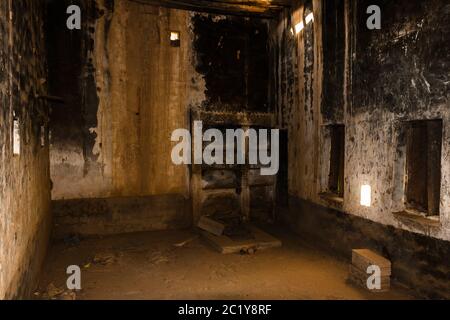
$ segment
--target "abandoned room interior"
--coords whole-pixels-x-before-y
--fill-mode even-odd
[[[352,299],[450,299],[450,4],[444,0],[99,0],[0,0],[0,299],[72,300],[121,299],[275,299]]]

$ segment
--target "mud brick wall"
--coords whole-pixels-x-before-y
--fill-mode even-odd
[[[75,1],[61,0],[49,2],[48,13],[53,22],[46,31],[49,36],[49,63],[52,71],[49,76],[50,92],[67,100],[64,109],[55,109],[51,116],[52,132],[51,161],[54,200],[69,199],[150,196],[169,194],[189,194],[189,176],[187,166],[173,166],[170,155],[174,144],[170,140],[172,131],[179,128],[190,128],[190,109],[245,111],[269,111],[268,74],[267,20],[262,19],[206,14],[167,8],[124,0],[109,1],[103,0],[81,0]],[[71,2],[81,5],[83,15],[82,29],[68,33],[65,29],[65,10]],[[169,41],[170,31],[180,32],[180,47],[173,47]]]
[[[289,152],[288,161],[289,193],[292,199],[286,219],[303,236],[306,231],[325,244],[333,243],[342,254],[364,244],[386,249],[393,259],[395,276],[424,292],[444,294],[448,287],[442,285],[448,277],[448,252],[450,245],[450,114],[449,94],[450,74],[450,51],[448,39],[450,34],[450,5],[444,0],[414,1],[305,0],[295,1],[292,10],[285,10],[278,21],[274,23],[270,37],[277,67],[273,69],[277,90],[277,117],[279,126],[288,129]],[[442,119],[442,151],[440,168],[439,219],[411,219],[395,213],[405,211],[404,186],[406,173],[404,169],[405,151],[400,138],[405,121]],[[329,125],[345,125],[344,195],[340,201],[322,196],[327,190],[330,168],[331,137]],[[366,10],[369,5],[378,5],[381,10],[381,30],[369,30],[366,25],[368,16]],[[312,11],[314,12],[314,22],[309,24],[296,36],[290,29]],[[371,185],[371,207],[360,206],[361,185]],[[426,150],[428,146],[418,146]]]
[[[43,1],[28,0],[18,1],[6,1],[0,1],[0,165],[0,245],[0,298],[19,298],[28,296],[34,286],[47,248],[50,225],[50,189],[48,140],[46,139],[44,148],[41,144],[41,127],[45,130],[44,137],[48,130],[48,107],[45,101],[36,97],[47,93],[46,86],[47,71],[45,50]],[[13,129],[13,115],[20,120],[21,150],[18,156],[13,155],[12,137]]]
[[[450,242],[450,132],[449,83],[450,67],[449,62],[450,6],[443,0],[434,0],[425,2],[395,1],[329,1],[297,1],[292,10],[286,10],[272,29],[271,38],[277,58],[277,66],[274,70],[278,88],[277,109],[279,125],[288,129],[289,151],[288,170],[290,194],[323,206],[333,208],[383,224],[445,240]],[[439,162],[441,175],[439,210],[439,222],[434,225],[411,222],[393,214],[404,209],[403,196],[399,196],[405,179],[401,164],[404,154],[399,136],[406,120],[442,119],[442,155]],[[337,202],[324,199],[320,194],[327,191],[330,161],[331,138],[328,125],[345,125],[345,169],[343,202]],[[382,30],[368,30],[366,8],[374,3],[381,8]],[[313,10],[315,22],[309,24],[296,36],[289,30]],[[360,206],[361,185],[370,185],[372,190],[372,202],[370,207]]]
[[[95,210],[89,213],[92,201],[113,198],[122,198],[124,209],[128,198],[129,209],[116,211],[113,231],[120,232],[120,224],[124,222],[122,231],[143,230],[139,225],[139,218],[145,219],[147,230],[170,228],[170,223],[158,223],[158,220],[183,222],[192,210],[186,211],[183,204],[196,190],[191,185],[191,177],[188,166],[177,166],[172,163],[171,151],[174,144],[169,140],[174,129],[190,127],[190,110],[228,110],[232,112],[266,112],[270,110],[267,42],[268,20],[201,13],[167,8],[124,0],[107,1],[103,0],[49,1],[48,15],[53,21],[46,31],[49,41],[48,61],[50,66],[49,87],[53,95],[62,96],[66,102],[63,108],[54,108],[51,117],[51,178],[53,182],[52,199],[58,201],[80,200],[85,202],[83,213],[76,217],[57,202],[54,207],[57,221],[65,225],[74,233],[86,234],[84,222],[99,226],[112,223],[102,215],[95,216]],[[65,10],[70,3],[78,3],[82,9],[82,29],[69,32],[65,29]],[[137,197],[146,203],[140,215],[129,214]],[[171,31],[180,32],[180,47],[172,46],[169,39]],[[97,233],[105,233],[101,228],[97,228]],[[176,218],[173,209],[179,209]],[[88,233],[95,233],[93,226]]]

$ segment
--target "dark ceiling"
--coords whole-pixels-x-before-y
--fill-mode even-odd
[[[128,0],[134,2],[145,3],[174,8],[196,11],[224,14],[230,14],[248,16],[255,16],[263,18],[275,18],[283,8],[291,6],[291,0]]]

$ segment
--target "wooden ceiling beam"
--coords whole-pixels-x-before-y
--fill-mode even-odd
[[[209,2],[215,2],[242,5],[244,4],[256,6],[268,6],[287,7],[291,7],[292,5],[292,0],[209,0]]]
[[[279,12],[286,6],[288,5],[288,1],[282,0],[267,1],[265,0],[187,0],[129,0],[129,1],[146,4],[179,9],[228,15],[253,16],[263,18],[273,18],[277,17]]]

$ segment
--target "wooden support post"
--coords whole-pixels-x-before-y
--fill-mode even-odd
[[[249,221],[250,219],[250,188],[248,178],[249,165],[248,164],[248,158],[249,150],[248,139],[244,139],[243,142],[244,146],[243,147],[246,152],[246,163],[243,167],[241,174],[241,209],[244,220]],[[246,133],[249,128],[249,126],[243,126],[242,128]]]

